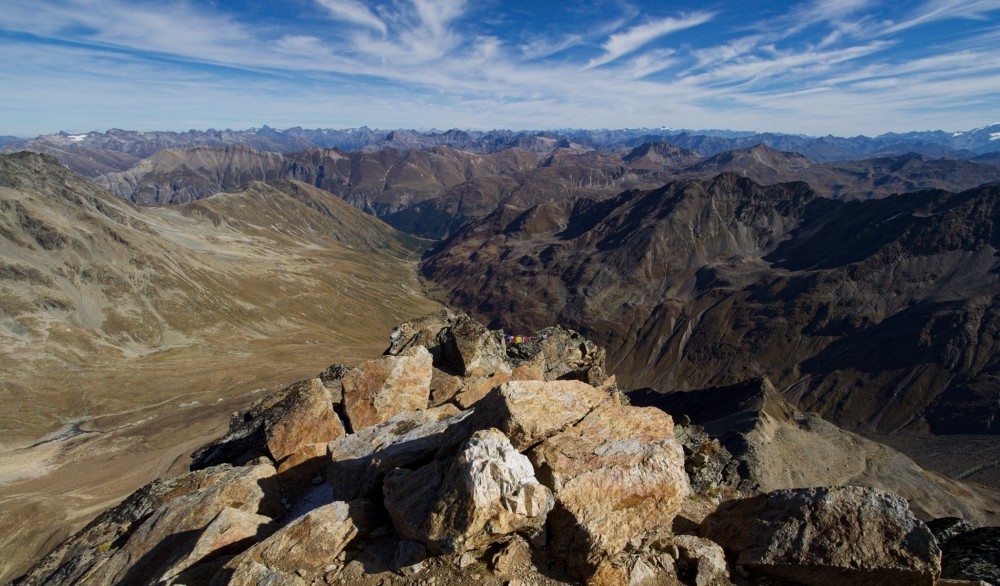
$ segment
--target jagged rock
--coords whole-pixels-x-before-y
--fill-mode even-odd
[[[24,578],[23,584],[127,583],[145,584],[157,582],[166,570],[190,555],[198,543],[202,531],[227,507],[273,517],[283,511],[276,499],[275,468],[267,462],[239,468],[222,467],[189,473],[177,481],[161,484],[154,483],[122,504],[103,515],[70,541],[69,548],[58,550],[44,560]]]
[[[279,463],[309,443],[328,443],[345,435],[344,427],[332,407],[332,397],[319,378],[309,381],[285,399],[284,413],[278,418],[266,425],[265,434],[267,448],[274,460]]]
[[[982,580],[994,584],[1000,584],[1000,527],[983,527],[958,534],[942,544],[942,578],[969,580]]]
[[[552,492],[535,480],[534,471],[528,458],[517,452],[503,433],[494,428],[475,432],[456,456],[448,462],[434,462],[414,471],[398,469],[386,476],[384,486],[385,502],[397,531],[401,536],[424,543],[431,551],[449,553],[466,551],[483,547],[515,532],[530,532],[540,528],[553,504]]]
[[[513,576],[518,569],[530,565],[531,561],[531,553],[530,544],[521,536],[515,535],[493,554],[490,560],[490,565],[495,572],[503,576]]]
[[[441,366],[443,360],[440,333],[456,323],[459,316],[446,307],[411,321],[396,326],[390,333],[390,344],[384,354],[389,355],[398,355],[410,348],[417,346],[423,346],[430,351],[434,359],[435,366]]]
[[[692,424],[689,419],[683,418],[685,425],[677,424],[674,429],[675,438],[684,450],[685,460],[685,469],[688,474],[691,486],[695,493],[706,495],[719,501],[733,498],[738,495],[738,487],[740,486],[739,463],[725,447],[720,444],[719,440],[709,436],[702,427]]]
[[[229,577],[235,578],[239,575],[258,575],[258,564],[270,571],[293,575],[300,572],[309,575],[319,574],[323,569],[336,559],[338,555],[357,534],[358,529],[352,519],[350,502],[334,502],[312,510],[278,530],[269,537],[230,560],[213,582],[213,584],[243,584],[247,582],[233,580],[225,581]],[[245,565],[247,570],[240,571]]]
[[[246,549],[269,534],[268,525],[273,522],[271,518],[227,506],[203,529],[188,553],[165,569],[160,576],[168,583],[183,583],[175,578],[187,569],[223,556],[239,553]]]
[[[406,467],[432,459],[441,447],[460,445],[472,431],[466,428],[471,424],[472,411],[459,412],[454,406],[446,405],[438,408],[401,413],[380,424],[366,428],[329,444],[328,451],[330,462],[326,470],[326,479],[332,487],[334,499],[347,501],[368,496],[381,495],[381,482],[386,473],[398,467]]]
[[[453,325],[441,332],[444,355],[456,372],[465,376],[481,376],[491,374],[499,370],[510,371],[507,361],[506,345],[501,331],[491,331],[465,314],[458,316]]]
[[[766,377],[757,377],[737,384],[683,392],[658,393],[647,390],[630,391],[627,395],[632,405],[653,405],[681,419],[686,415],[731,453],[738,462],[739,482],[736,490],[745,496],[787,488],[805,488],[821,486],[867,486],[904,497],[919,518],[959,516],[979,525],[992,525],[1000,504],[995,495],[974,485],[958,482],[922,468],[909,458],[889,447],[841,429],[812,413],[805,413],[793,407]]]
[[[871,488],[853,487],[826,487],[807,489],[784,489],[749,498],[725,502],[703,522],[704,535],[719,544],[735,558],[735,563],[753,575],[804,584],[852,583],[857,585],[894,584],[932,585],[941,571],[941,553],[930,530],[912,515],[904,499]]]
[[[271,394],[244,411],[235,413],[231,416],[228,434],[196,451],[192,456],[191,470],[196,470],[224,463],[241,465],[262,455],[270,455],[277,461],[291,453],[298,447],[307,443],[331,440],[344,434],[343,426],[332,407],[333,397],[318,378],[292,384],[280,391]],[[296,427],[302,424],[308,424],[313,429],[304,432]],[[317,421],[311,421],[316,415],[321,415]],[[271,452],[271,448],[277,451],[280,456]],[[318,436],[310,439],[310,433]]]
[[[676,564],[677,575],[686,582],[698,586],[728,586],[731,582],[724,550],[717,544],[705,538],[687,535],[678,535],[673,538],[673,543],[677,549]]]
[[[478,402],[476,408],[477,415],[504,432],[518,451],[523,451],[552,435],[579,421],[597,405],[608,399],[608,395],[585,383],[577,381],[512,381],[503,384]]]
[[[432,371],[432,356],[423,346],[416,346],[406,350],[398,356],[385,356],[364,362],[343,376],[344,410],[352,431],[356,432],[366,427],[383,422],[400,412],[427,409]]]
[[[227,570],[223,571],[226,576],[225,581],[212,579],[211,586],[307,586],[307,582],[298,576],[293,574],[274,569],[255,561],[251,561],[241,565],[231,573]]]
[[[678,580],[673,558],[666,554],[660,552],[644,550],[640,551],[624,552],[601,563],[591,576],[586,579],[587,586],[678,586],[682,583]]]
[[[467,409],[471,407],[487,395],[490,391],[511,380],[515,380],[512,373],[502,372],[497,372],[485,377],[481,377],[471,381],[466,382],[458,393],[454,397],[456,403],[463,409]]]
[[[156,480],[135,492],[119,505],[104,512],[82,530],[64,542],[36,564],[23,578],[20,584],[29,585],[78,583],[81,577],[96,565],[103,562],[119,549],[142,520],[150,517],[155,511],[165,508],[179,498],[210,490],[217,485],[229,483],[244,471],[223,465],[191,472],[169,480]]]
[[[965,532],[969,531],[973,528],[971,524],[963,519],[958,517],[944,517],[931,520],[926,523],[928,527],[934,535],[939,545],[942,545],[950,539]]]
[[[605,351],[575,331],[554,327],[539,331],[531,338],[535,340],[509,346],[507,352],[511,365],[530,367],[541,373],[544,380],[569,379],[580,380],[594,386],[601,386],[608,378],[604,370]]]
[[[668,527],[690,490],[684,468],[683,451],[673,438],[673,423],[670,416],[655,408],[637,408],[623,405],[607,399],[576,424],[547,439],[529,453],[541,481],[552,489],[556,499],[556,506],[549,516],[548,533],[553,556],[565,561],[569,570],[580,577],[593,572],[603,560],[621,552],[627,542],[635,536],[660,527]]]
[[[699,493],[693,493],[684,499],[680,509],[674,519],[671,529],[674,534],[700,535],[701,525],[705,518],[718,508],[719,502],[713,497]]]
[[[289,499],[296,500],[313,489],[315,484],[322,483],[324,472],[329,462],[327,457],[328,443],[311,443],[303,446],[283,460],[277,469],[279,479],[284,496]]]
[[[455,397],[455,402],[463,409],[471,408],[491,391],[506,382],[515,381],[543,381],[542,376],[536,370],[529,367],[516,367],[512,372],[499,371],[487,377],[482,377],[466,382]]]
[[[343,397],[343,388],[342,379],[345,374],[350,371],[350,366],[335,364],[330,366],[317,376],[330,393],[333,406],[336,408],[342,405]]]
[[[468,381],[466,377],[454,375],[450,375],[436,368],[435,369],[431,384],[431,405],[438,406],[451,401],[462,391]]]

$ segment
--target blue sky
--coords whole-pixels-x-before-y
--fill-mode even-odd
[[[516,0],[281,0],[3,0],[0,22],[0,134],[30,136],[62,130],[77,132],[115,128],[146,130],[271,127],[474,129],[620,128],[627,127],[720,128],[843,136],[924,129],[962,130],[1000,121],[1000,0],[882,0],[663,2]]]

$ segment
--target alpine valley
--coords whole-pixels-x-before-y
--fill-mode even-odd
[[[118,130],[3,140],[0,161],[0,473],[0,581],[22,584],[970,584],[1000,580],[1000,173],[1000,124],[963,132],[918,132],[851,138],[668,129],[495,131],[272,129],[145,132]]]

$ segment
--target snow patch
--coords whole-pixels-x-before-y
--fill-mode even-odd
[[[990,140],[1000,140],[1000,132],[995,132],[997,133],[991,133],[990,136]]]
[[[88,135],[86,134],[79,134],[77,135],[70,135],[66,138],[74,142],[80,142],[86,139]]]

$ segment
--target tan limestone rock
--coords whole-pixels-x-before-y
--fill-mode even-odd
[[[139,579],[155,581],[166,570],[184,558],[195,546],[202,530],[224,509],[229,507],[252,513],[266,512],[277,515],[280,505],[271,501],[265,490],[273,481],[276,471],[270,464],[262,463],[257,465],[230,469],[226,476],[205,489],[179,496],[155,511],[130,533],[126,542],[102,564],[95,565],[82,579],[81,583],[131,583]]]
[[[267,448],[277,463],[281,461],[307,444],[314,443],[327,443],[345,435],[344,427],[333,408],[331,395],[318,377],[309,381],[307,385],[288,399],[291,403],[285,410],[281,417],[268,425],[265,433]]]
[[[277,469],[279,478],[284,496],[293,501],[308,493],[314,486],[314,484],[322,482],[324,478],[324,473],[329,461],[327,457],[328,443],[311,443],[303,446],[283,460]]]
[[[396,326],[390,334],[390,345],[384,354],[391,355],[397,355],[412,347],[419,346],[425,346],[436,358],[439,351],[439,333],[454,324],[458,316],[446,307],[411,321]]]
[[[550,549],[554,556],[566,562],[568,570],[579,576],[589,576],[602,561],[618,554],[633,537],[670,525],[690,491],[684,467],[683,453],[672,434],[673,425],[671,417],[658,409],[625,406],[613,401],[605,401],[578,423],[547,439],[528,454],[535,466],[539,479],[553,490],[557,503],[549,518]]]
[[[603,369],[605,361],[605,351],[575,331],[554,327],[535,333],[543,338],[535,342],[513,346],[512,363],[519,366],[525,366],[535,369],[543,375],[544,380],[555,380],[566,377],[583,380],[595,386],[600,386],[605,382],[606,376]]]
[[[471,433],[470,427],[473,413],[469,411],[461,412],[451,404],[423,411],[412,411],[401,413],[382,423],[369,427],[330,443],[327,448],[329,463],[324,476],[333,489],[333,499],[348,501],[381,493],[381,481],[385,474],[398,467],[407,467],[419,462],[425,462],[445,446],[458,447]]]
[[[433,405],[440,405],[451,401],[463,388],[467,381],[466,377],[446,374],[435,368],[431,384],[431,398],[430,403]]]
[[[553,504],[552,495],[548,488],[538,483],[529,459],[515,450],[503,433],[495,429],[476,431],[450,463],[434,462],[415,471],[398,469],[386,477],[384,487],[386,507],[389,511],[399,535],[425,544],[431,551],[452,553],[480,548],[516,532],[533,531],[540,528]]]
[[[490,391],[504,383],[513,380],[512,374],[500,371],[486,377],[479,378],[465,384],[459,393],[455,396],[455,400],[462,409],[467,409],[471,407],[488,394]]]
[[[753,575],[805,584],[849,583],[856,585],[895,584],[933,585],[941,570],[941,552],[932,534],[925,524],[914,518],[904,499],[875,489],[848,486],[779,490],[749,498],[724,502],[703,523],[703,534],[735,557],[735,563]]]
[[[307,586],[307,582],[297,575],[270,568],[263,564],[251,560],[233,570],[223,570],[211,581],[211,586]],[[226,576],[221,580],[219,576]]]
[[[505,383],[478,402],[476,406],[476,413],[493,426],[505,433],[518,451],[523,451],[579,421],[601,402],[609,399],[607,395],[580,381],[512,381]]]
[[[540,381],[545,380],[541,371],[534,367],[527,365],[519,365],[512,370],[511,375],[512,380],[525,381],[533,380],[536,381]]]
[[[463,314],[458,317],[453,325],[442,333],[445,337],[444,352],[453,367],[463,376],[484,376],[499,371],[511,371],[507,360],[506,345],[501,331],[491,331],[468,316]]]
[[[257,563],[270,570],[290,574],[301,572],[311,575],[321,574],[323,568],[335,561],[338,555],[357,534],[358,530],[351,517],[350,503],[335,502],[314,509],[275,532],[269,537],[229,561],[223,571],[238,572],[243,565],[253,569]]]
[[[731,582],[724,550],[717,544],[702,537],[687,535],[674,536],[673,541],[678,553],[676,564],[678,574],[689,578],[695,586],[728,586]]]
[[[427,409],[432,373],[432,356],[423,346],[415,346],[404,351],[399,356],[384,356],[364,362],[356,368],[345,374],[342,380],[344,392],[344,409],[350,428],[354,432],[385,421],[400,412]]]
[[[267,526],[272,522],[271,518],[227,506],[203,529],[186,555],[163,571],[162,576],[169,583],[174,583],[177,576],[192,566],[210,561],[218,557],[240,553],[270,533]]]

